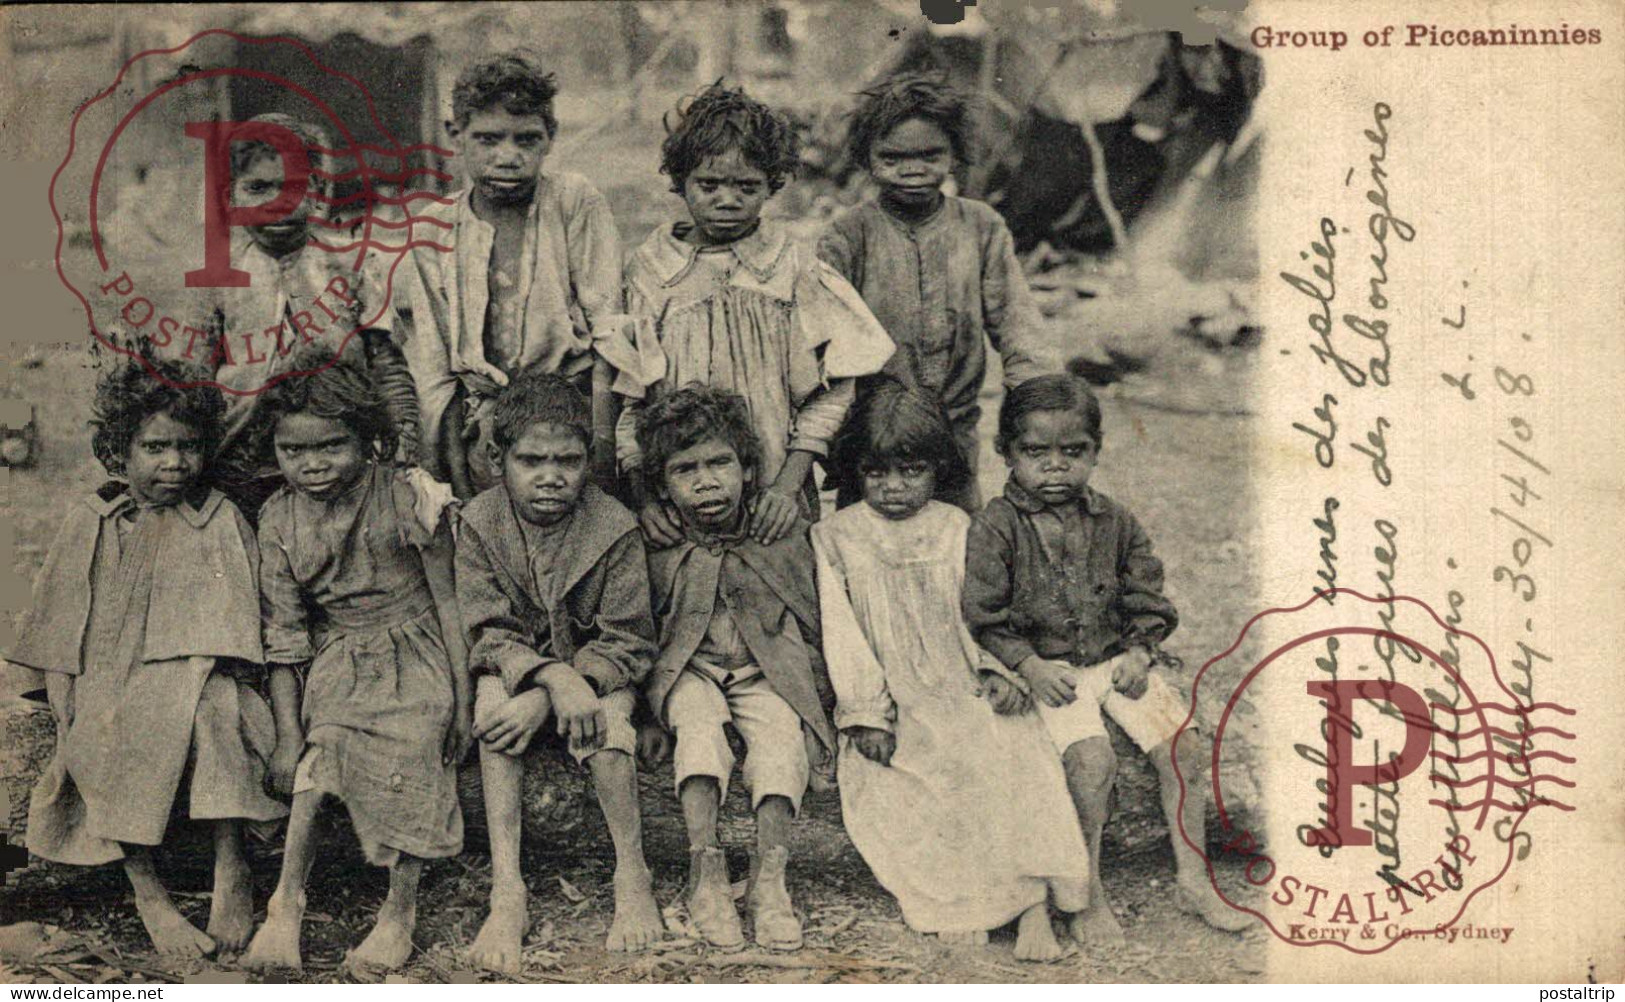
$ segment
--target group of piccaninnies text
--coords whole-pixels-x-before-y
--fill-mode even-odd
[[[477,966],[517,974],[528,913],[520,856],[521,782],[538,746],[557,741],[591,778],[616,854],[610,950],[645,949],[665,933],[644,854],[636,769],[671,769],[691,848],[684,901],[692,928],[713,948],[799,949],[804,933],[786,877],[789,837],[807,791],[838,786],[846,833],[914,930],[973,947],[1012,922],[1020,959],[1060,957],[1057,923],[1086,945],[1124,936],[1099,881],[1100,841],[1117,764],[1103,718],[1110,715],[1156,766],[1171,831],[1204,831],[1199,741],[1182,738],[1183,807],[1170,748],[1186,713],[1158,646],[1178,623],[1150,539],[1130,511],[1089,485],[1102,442],[1101,408],[1088,386],[1040,360],[1037,311],[1000,215],[943,187],[970,147],[966,99],[936,78],[898,77],[864,93],[849,123],[849,155],[873,177],[875,195],[832,220],[813,249],[761,213],[793,174],[799,150],[786,116],[721,82],[678,105],[659,164],[688,211],[623,257],[606,201],[584,177],[543,167],[557,133],[555,79],[527,52],[494,55],[459,76],[448,129],[469,182],[456,196],[417,211],[444,224],[439,247],[418,247],[396,268],[387,305],[379,277],[311,244],[324,179],[289,217],[240,231],[232,253],[252,285],[223,291],[199,329],[262,331],[335,288],[367,325],[338,352],[320,341],[253,356],[216,349],[207,367],[151,345],[100,375],[90,447],[113,480],[69,506],[10,659],[56,715],[58,752],[32,794],[26,844],[39,857],[80,866],[121,861],[153,945],[175,955],[237,954],[251,968],[296,968],[321,809],[342,802],[367,861],[390,870],[389,896],[347,963],[387,969],[409,960],[423,863],[464,851],[457,768],[477,748],[493,868],[489,913],[466,955]],[[182,916],[153,870],[173,810],[214,830],[215,886],[206,930]],[[742,917],[733,897],[717,826],[735,763],[726,725],[740,734],[756,835]],[[999,497],[981,499],[974,470],[987,342],[1002,355],[1005,387],[994,444],[1009,473]],[[1202,856],[1176,835],[1178,903],[1197,920],[1234,932],[1244,923],[1213,891]],[[243,826],[286,820],[281,878],[256,929]],[[284,181],[279,150],[253,140],[232,147],[232,199],[247,206],[276,198]],[[265,115],[306,144],[314,167],[330,143],[314,124]],[[265,386],[267,363],[297,374],[256,393],[221,393]],[[815,464],[837,502],[821,514]]]

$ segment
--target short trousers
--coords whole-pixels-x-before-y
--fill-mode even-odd
[[[1154,670],[1149,674],[1147,690],[1138,700],[1131,700],[1112,688],[1112,673],[1117,662],[1120,656],[1086,668],[1072,668],[1077,700],[1061,707],[1051,707],[1037,701],[1037,711],[1057,749],[1063,752],[1078,741],[1107,736],[1101,710],[1120,726],[1141,750],[1149,751],[1170,740],[1188,716],[1188,706],[1160,673]]]
[[[665,712],[667,725],[676,735],[674,765],[678,790],[691,776],[710,777],[718,782],[722,800],[726,799],[734,758],[724,727],[731,722],[748,748],[742,774],[755,810],[767,796],[784,796],[797,814],[809,782],[810,766],[800,716],[774,689],[765,676],[757,672],[724,688],[703,672],[687,669],[680,673],[667,698]]]
[[[604,716],[603,741],[596,747],[585,747],[572,737],[568,744],[568,751],[577,763],[584,763],[594,755],[603,751],[618,751],[631,755],[635,753],[636,733],[632,723],[632,717],[636,696],[632,689],[622,688],[600,698]],[[486,709],[493,708],[509,698],[501,678],[495,675],[481,675],[476,680],[475,707],[475,719],[479,720]],[[534,748],[543,740],[557,741],[556,722],[551,715],[528,747]]]

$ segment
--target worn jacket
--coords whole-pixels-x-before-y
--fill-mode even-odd
[[[158,661],[195,656],[237,659],[258,664],[262,659],[257,582],[258,554],[253,535],[241,513],[218,492],[209,491],[198,505],[182,502],[163,512],[174,521],[159,545],[155,564],[164,570],[154,578],[145,631],[143,661]],[[35,584],[32,606],[7,659],[27,671],[8,678],[6,689],[22,692],[44,685],[37,672],[81,673],[84,642],[93,600],[92,570],[104,532],[117,531],[113,523],[134,501],[121,483],[108,483],[102,490],[71,502]]]
[[[1174,630],[1178,621],[1176,609],[1163,593],[1163,568],[1144,529],[1124,507],[1092,488],[1071,505],[1051,510],[1012,481],[1007,482],[1003,496],[993,500],[973,520],[968,535],[963,606],[965,618],[979,644],[1012,669],[1034,654],[1083,666],[1098,663],[1139,642],[1158,642]],[[1048,552],[1034,519],[1060,517],[1062,553]]]
[[[585,487],[558,552],[557,573],[550,575],[548,594],[537,594],[523,531],[503,486],[484,492],[463,508],[455,561],[457,598],[470,640],[470,671],[500,675],[510,694],[532,685],[537,672],[551,663],[567,662],[585,677],[600,696],[640,683],[648,674],[655,649],[645,552],[635,519],[625,508],[591,484]]]
[[[690,662],[703,639],[721,594],[751,655],[777,693],[788,702],[828,751],[834,750],[834,735],[825,706],[833,701],[822,657],[819,611],[813,556],[806,523],[798,523],[790,534],[768,547],[750,538],[702,540],[692,536],[677,545],[649,554],[650,578],[659,630],[659,655],[645,688],[650,707],[663,719],[664,704],[679,675]]]
[[[856,288],[897,346],[883,373],[942,401],[956,425],[975,425],[986,366],[986,343],[989,339],[1002,358],[1006,387],[1047,372],[1038,353],[1042,320],[1015,255],[1010,231],[996,210],[978,201],[947,196],[939,212],[914,226],[895,219],[871,199],[834,218],[819,241],[818,255]],[[859,380],[860,397],[874,377]]]

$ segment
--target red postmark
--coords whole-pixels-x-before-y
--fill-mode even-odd
[[[211,28],[172,48],[147,50],[130,57],[110,86],[79,105],[69,129],[67,153],[52,178],[48,196],[58,231],[55,259],[59,278],[82,305],[92,333],[104,347],[139,361],[158,379],[154,358],[181,358],[213,376],[196,381],[237,397],[251,396],[290,376],[305,375],[333,365],[360,330],[388,325],[398,269],[416,247],[445,253],[446,220],[415,213],[415,203],[451,204],[435,187],[451,176],[412,160],[442,162],[453,153],[430,143],[402,144],[387,128],[368,89],[354,76],[323,64],[306,44],[291,38],[256,38]],[[209,64],[199,50],[227,42],[236,46],[269,46],[322,85],[309,87],[264,69]],[[121,199],[108,190],[120,164],[130,161],[131,135],[145,127],[148,142],[166,143],[160,168],[168,183],[128,183]],[[219,106],[232,80],[251,80],[297,111],[251,118]],[[171,198],[160,214],[180,239],[147,239],[138,227],[109,225],[111,214],[138,216],[147,185]],[[365,108],[365,131],[383,142],[363,141],[329,101],[343,90],[348,106]],[[245,159],[265,196],[246,198]],[[213,114],[199,114],[199,94],[209,95]],[[258,277],[243,259],[263,255]]]
[[[1211,773],[1217,815],[1226,835],[1224,849],[1245,856],[1246,893],[1233,896],[1215,880],[1214,887],[1230,906],[1260,919],[1279,939],[1297,946],[1336,946],[1361,955],[1381,952],[1404,940],[1445,935],[1478,895],[1504,877],[1513,863],[1515,836],[1535,806],[1571,811],[1564,792],[1575,785],[1559,771],[1576,760],[1555,749],[1575,736],[1557,725],[1576,711],[1552,702],[1530,702],[1502,680],[1491,648],[1479,637],[1445,621],[1421,601],[1400,596],[1380,600],[1340,587],[1290,608],[1269,609],[1250,619],[1230,648],[1204,664],[1194,683],[1192,710],[1174,741],[1191,740],[1196,708],[1220,678],[1232,680],[1213,730]],[[1241,697],[1265,709],[1268,775],[1260,778],[1268,817],[1261,831],[1243,827],[1231,816],[1220,779],[1228,732]],[[1254,664],[1235,664],[1236,652],[1261,633],[1276,647]],[[1199,852],[1205,848],[1201,832],[1178,835]]]

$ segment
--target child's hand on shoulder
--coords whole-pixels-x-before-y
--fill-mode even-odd
[[[987,673],[983,676],[984,694],[997,714],[1004,715],[1017,715],[1028,712],[1032,707],[1031,697],[1010,680],[995,673]]]
[[[862,756],[882,766],[889,766],[895,750],[896,742],[895,737],[891,732],[871,727],[858,726],[845,729],[854,746]]]
[[[524,753],[552,711],[553,702],[548,689],[539,685],[523,691],[501,702],[473,722],[473,735],[492,751],[511,756],[518,756]]]
[[[601,746],[606,735],[606,721],[600,700],[588,682],[573,666],[560,662],[545,667],[539,675],[540,684],[549,692],[556,718],[558,734],[585,748],[597,748]]]
[[[1152,661],[1150,652],[1145,647],[1137,646],[1131,648],[1115,660],[1113,671],[1113,686],[1116,691],[1131,700],[1137,700],[1143,696],[1148,687],[1149,673]]]
[[[750,535],[763,545],[771,545],[788,534],[794,525],[800,510],[796,499],[776,488],[770,488],[760,492],[752,503],[750,530]]]
[[[639,512],[638,518],[639,524],[647,540],[657,549],[664,549],[678,544],[683,538],[681,528],[671,510],[660,500],[652,500],[645,503]]]
[[[1060,707],[1076,701],[1075,684],[1072,667],[1064,663],[1045,659],[1034,655],[1021,662],[1017,670],[1029,684],[1033,698],[1051,707]]]

